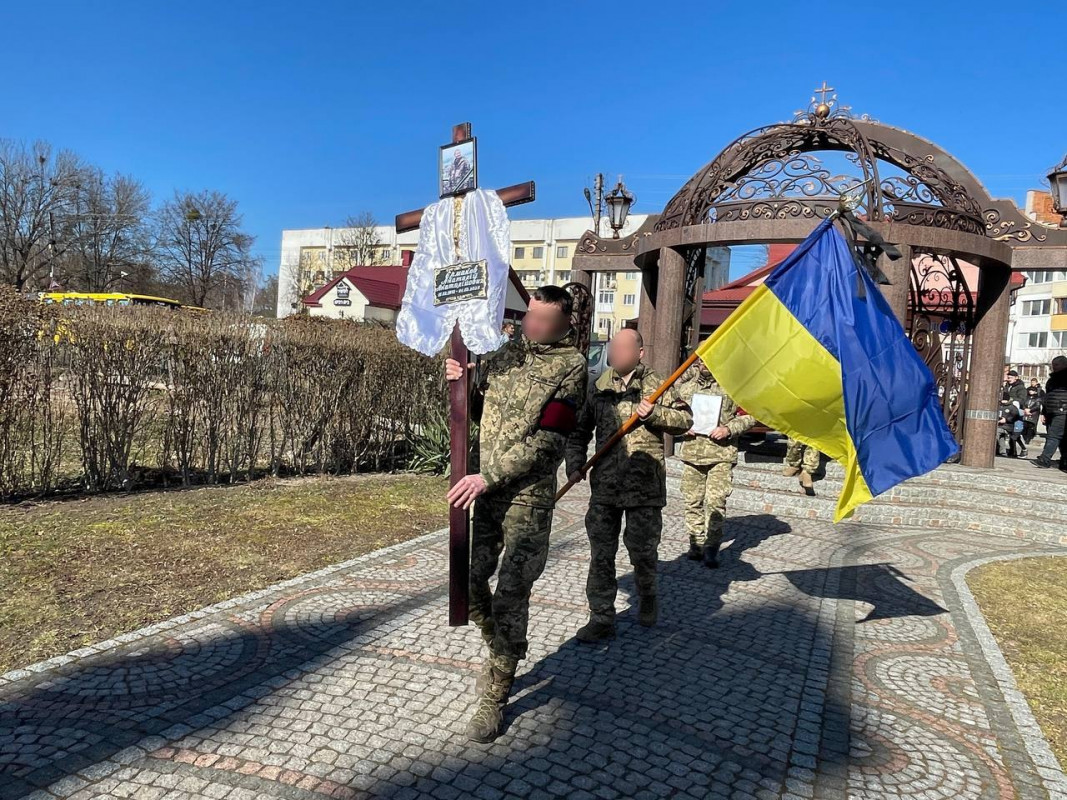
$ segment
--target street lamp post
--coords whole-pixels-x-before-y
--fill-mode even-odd
[[[1054,210],[1061,215],[1060,227],[1067,227],[1067,155],[1047,176],[1050,186]]]
[[[634,195],[625,189],[621,174],[615,187],[605,200],[609,209],[610,225],[613,231],[613,238],[618,239],[621,230],[624,226],[630,210],[635,200]]]
[[[609,224],[612,229],[614,239],[620,238],[620,231],[624,227],[635,198],[624,186],[621,174],[615,188],[605,198],[603,192],[604,180],[602,172],[594,177],[594,188],[592,193],[588,187],[584,189],[584,194],[590,209],[594,225],[593,231],[599,238],[601,218],[606,207],[608,214]],[[593,300],[593,333],[599,332],[597,306],[600,301],[599,288],[601,284],[599,277],[600,273],[594,273],[592,290]],[[608,331],[610,337],[610,321]]]

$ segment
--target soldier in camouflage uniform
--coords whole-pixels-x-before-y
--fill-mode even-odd
[[[469,739],[487,743],[498,736],[518,661],[526,657],[530,591],[546,565],[556,485],[556,474],[586,391],[586,364],[570,328],[571,296],[558,286],[544,286],[535,292],[524,320],[523,333],[486,359],[474,392],[481,401],[480,471],[460,479],[447,495],[451,505],[468,509],[474,503],[471,549],[470,590],[470,618],[478,625],[490,651],[478,686],[479,698],[466,731]],[[450,359],[446,363],[446,377],[455,381],[464,374],[461,365]],[[490,592],[489,581],[500,563],[496,591]]]
[[[808,492],[813,491],[813,475],[820,466],[820,454],[818,450],[790,438],[787,442],[786,458],[783,473],[787,478],[799,475],[799,481],[802,487]]]
[[[738,438],[756,423],[750,415],[738,415],[738,405],[725,393],[702,360],[698,360],[682,377],[679,387],[680,398],[690,403],[696,394],[721,395],[722,403],[718,425],[706,435],[688,431],[679,453],[682,466],[681,489],[685,504],[685,524],[690,540],[688,558],[702,561],[709,569],[718,567],[718,552],[722,541],[727,499],[732,492],[732,474],[738,459]]]
[[[615,604],[617,589],[615,562],[624,514],[626,522],[623,538],[633,569],[639,597],[639,624],[653,626],[658,616],[656,593],[656,568],[666,495],[663,435],[685,433],[692,424],[691,412],[672,387],[653,405],[647,399],[663,381],[640,361],[644,353],[639,332],[624,328],[609,342],[609,369],[600,376],[584,406],[566,449],[567,470],[572,479],[581,479],[588,444],[595,430],[598,450],[635,411],[643,420],[592,467],[591,500],[585,520],[591,551],[587,590],[591,621],[576,633],[580,642],[595,642],[615,636]]]

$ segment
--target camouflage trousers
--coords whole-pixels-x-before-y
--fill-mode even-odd
[[[591,502],[585,518],[591,553],[586,589],[592,620],[611,623],[615,617],[615,604],[618,588],[616,573],[616,557],[623,520],[625,513],[625,529],[621,534],[634,570],[636,588],[639,596],[656,596],[656,573],[658,561],[658,550],[662,529],[662,508],[646,506],[628,508]]]
[[[470,619],[482,629],[484,636],[490,641],[491,661],[512,664],[526,657],[528,645],[527,636],[530,596],[533,585],[543,572],[546,565],[553,509],[517,505],[479,498],[475,503],[472,528],[470,582]],[[495,591],[490,590],[489,582],[499,564],[499,572]]]
[[[733,491],[732,475],[734,464],[727,462],[710,465],[693,465],[682,462],[681,490],[684,501],[684,520],[691,544],[699,547],[722,544],[727,499]]]
[[[788,439],[785,461],[787,466],[801,469],[810,474],[814,474],[820,465],[820,456],[819,451],[792,439]]]

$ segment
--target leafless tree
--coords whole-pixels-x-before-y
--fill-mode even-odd
[[[0,279],[21,291],[37,289],[69,241],[69,224],[76,200],[83,168],[76,156],[68,151],[61,151],[53,156],[51,146],[40,141],[31,146],[10,140],[0,140]]]
[[[119,287],[128,288],[144,279],[150,255],[151,244],[148,226],[149,194],[142,184],[130,177],[119,175],[107,177],[97,167],[83,170],[69,227],[70,240],[65,252],[63,272],[68,289],[95,292],[111,291]]]
[[[258,261],[251,251],[255,238],[242,230],[242,218],[238,211],[236,202],[220,192],[205,190],[198,193],[178,192],[159,211],[156,251],[159,267],[166,278],[182,288],[187,300],[196,306],[217,305],[233,305],[236,292],[239,298],[242,284],[258,271]]]
[[[265,277],[261,282],[254,301],[252,312],[254,316],[277,317],[277,311],[279,288],[279,276],[271,274]]]
[[[339,231],[334,253],[334,264],[343,270],[356,266],[377,266],[386,263],[385,247],[378,233],[378,223],[372,212],[364,211],[346,219],[344,229]]]

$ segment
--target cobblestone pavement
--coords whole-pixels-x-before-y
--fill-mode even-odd
[[[530,658],[522,665],[504,736],[491,746],[469,744],[462,734],[482,649],[475,630],[446,628],[446,538],[438,533],[0,678],[0,797],[147,798],[533,798],[993,798],[1065,796],[1062,776],[963,584],[967,569],[987,559],[1065,551],[1016,539],[743,515],[729,520],[723,568],[713,572],[681,557],[685,546],[677,496],[667,510],[661,558],[662,623],[650,631],[635,625],[630,569],[620,554],[619,638],[602,648],[578,645],[570,638],[585,619],[584,580],[588,550],[581,521],[586,495],[579,489],[557,511],[553,552],[533,603]]]

